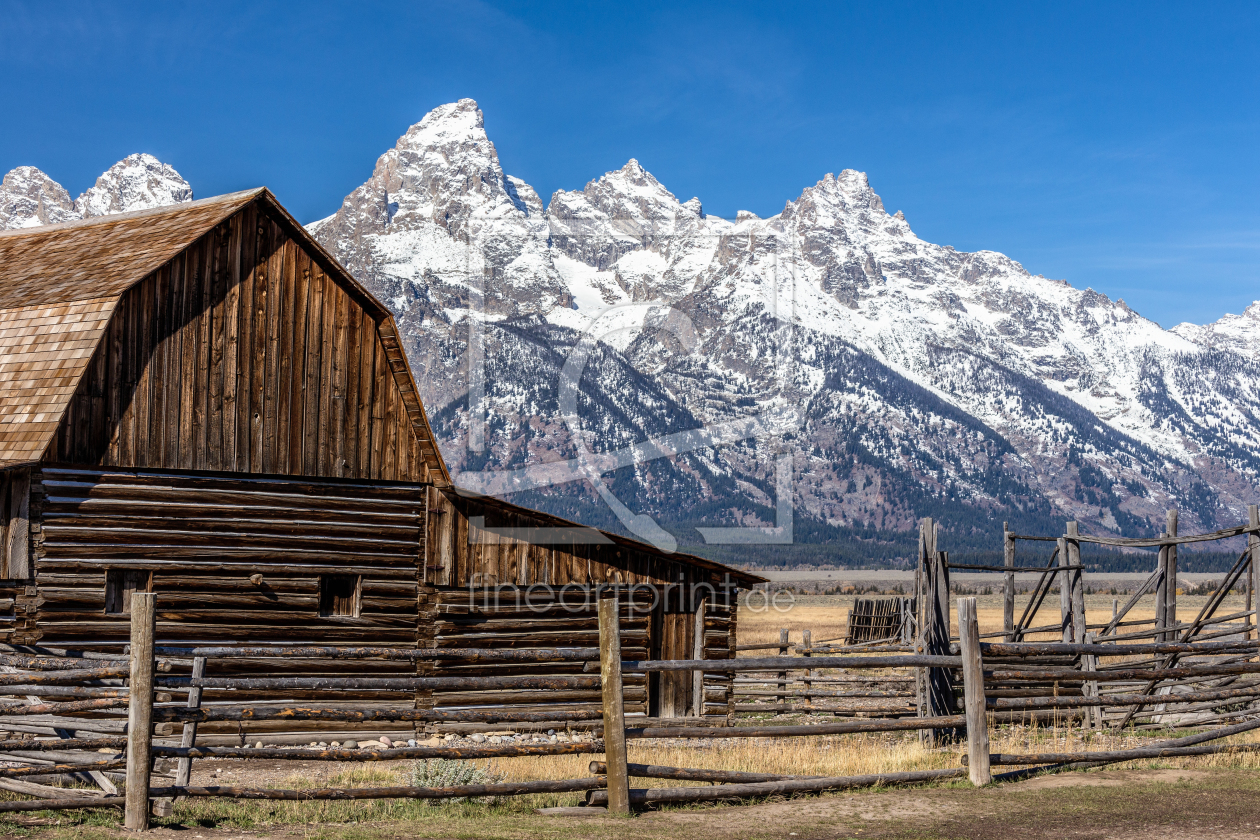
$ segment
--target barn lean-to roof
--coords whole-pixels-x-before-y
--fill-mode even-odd
[[[604,542],[638,550],[662,558],[702,568],[715,573],[728,574],[731,580],[743,586],[749,587],[770,582],[767,578],[691,554],[666,552],[649,543],[604,530],[590,527],[543,512],[527,508],[493,497],[454,487],[449,491],[458,498],[475,502],[485,507],[504,513],[531,518],[541,526],[573,532],[587,532]]]
[[[36,462],[43,456],[124,292],[251,202],[260,202],[302,246],[319,259],[324,269],[354,291],[377,317],[382,342],[430,471],[439,484],[449,485],[450,477],[432,433],[391,314],[319,245],[265,187],[177,205],[40,227],[0,232],[0,468]]]

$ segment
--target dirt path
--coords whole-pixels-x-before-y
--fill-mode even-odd
[[[503,838],[507,840],[630,840],[832,840],[836,838],[886,838],[890,840],[1032,840],[1043,837],[1058,840],[1237,840],[1260,837],[1260,774],[1224,770],[1105,771],[1049,777],[977,790],[966,787],[859,792],[741,806],[705,806],[645,813],[628,820],[605,816],[578,818],[495,811],[472,818],[434,808],[433,817],[402,822],[260,827],[249,829],[191,823],[155,830],[146,835],[157,840],[246,840],[301,837],[305,840],[373,840],[377,838]],[[109,826],[31,824],[37,821],[29,818],[0,823],[0,833],[50,839],[135,837]]]

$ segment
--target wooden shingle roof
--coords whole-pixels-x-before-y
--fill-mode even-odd
[[[295,239],[325,264],[325,269],[363,296],[379,318],[382,339],[427,464],[439,483],[449,484],[449,475],[433,437],[390,312],[329,255],[264,187],[173,206],[33,228],[0,232],[0,468],[38,461],[47,448],[123,293],[231,216],[255,200],[265,205]]]

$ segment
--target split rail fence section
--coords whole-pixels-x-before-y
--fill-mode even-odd
[[[262,658],[277,662],[314,657],[403,661],[434,652],[394,648],[154,648],[153,640],[154,595],[133,594],[131,647],[127,658],[50,651],[45,655],[4,654],[3,691],[30,696],[26,702],[0,705],[6,729],[44,737],[0,741],[6,758],[24,760],[24,766],[0,769],[0,780],[9,790],[42,798],[0,803],[0,810],[125,806],[127,827],[145,829],[151,810],[163,811],[174,798],[191,797],[285,800],[414,798],[432,799],[586,791],[587,803],[618,812],[653,803],[735,799],[899,783],[913,783],[967,776],[977,785],[988,783],[992,766],[1086,766],[1144,758],[1254,749],[1260,745],[1213,745],[1208,742],[1260,727],[1259,719],[1137,749],[1104,753],[993,755],[988,748],[989,717],[1000,709],[1150,704],[1151,696],[989,698],[987,684],[1053,681],[1143,679],[1164,675],[1159,668],[1140,665],[1121,671],[1093,671],[1037,664],[1049,649],[1057,654],[1185,657],[1227,654],[1247,659],[1229,665],[1178,665],[1175,672],[1188,678],[1260,673],[1256,641],[1170,642],[1140,644],[982,643],[973,598],[958,599],[959,647],[947,654],[819,656],[813,662],[820,668],[864,672],[896,666],[947,669],[963,687],[962,714],[844,721],[820,724],[716,727],[625,716],[627,675],[707,670],[730,673],[758,672],[777,665],[777,657],[718,660],[623,660],[618,599],[612,596],[599,601],[599,649],[460,650],[461,658],[497,662],[581,661],[583,673],[564,677],[507,676],[378,678],[204,677],[205,662],[230,657]],[[602,708],[556,713],[586,721],[596,714],[604,734],[603,742],[360,749],[315,749],[196,745],[196,725],[210,721],[305,720],[346,722],[495,721],[506,726],[529,724],[534,716],[514,709],[449,711],[434,709],[287,705],[271,702],[201,705],[201,690],[229,688],[243,694],[322,687],[349,690],[454,681],[477,686],[536,687],[555,679],[592,681],[601,690]],[[627,760],[628,739],[773,738],[911,731],[967,738],[966,767],[845,777],[806,777],[634,764]],[[605,760],[590,762],[590,777],[435,788],[410,786],[300,790],[190,785],[192,760],[204,758],[353,761],[486,757],[602,753]],[[51,787],[36,781],[69,777],[97,780],[103,790],[94,794]],[[631,789],[632,778],[661,778],[709,785]],[[166,676],[175,655],[194,657],[191,677]],[[155,743],[154,734],[169,735],[168,725],[182,725],[180,745]],[[125,770],[126,796],[108,790],[118,770]],[[163,688],[188,688],[185,703],[173,703]],[[1003,664],[1013,657],[1026,663],[1018,668]],[[1191,703],[1206,699],[1184,695],[1176,701]],[[1253,697],[1259,690],[1245,687],[1238,693]]]
[[[1084,619],[1078,543],[1087,541],[1070,526],[1052,563],[1043,569],[1026,615],[1050,588],[1044,581],[1060,575],[1062,619],[1053,641],[1027,640],[1040,629],[1010,620],[1000,641],[983,640],[973,597],[957,601],[958,637],[950,638],[949,558],[936,548],[936,525],[924,522],[910,646],[899,636],[831,647],[806,639],[793,658],[783,636],[775,656],[651,661],[624,631],[622,593],[611,586],[598,603],[598,646],[523,649],[247,646],[179,648],[154,647],[155,594],[132,594],[130,648],[126,655],[7,647],[0,660],[0,720],[0,759],[19,766],[0,768],[0,789],[38,798],[0,803],[0,810],[124,806],[128,828],[146,828],[151,811],[164,812],[176,798],[315,799],[442,798],[585,792],[588,804],[618,812],[653,803],[745,798],[967,776],[977,785],[989,782],[992,767],[1079,767],[1151,757],[1195,755],[1260,747],[1209,743],[1260,727],[1260,644],[1250,610],[1231,617],[1214,614],[1229,590],[1260,564],[1260,531],[1254,511],[1248,526],[1190,539],[1164,535],[1158,570],[1145,587],[1163,594],[1162,619],[1135,634],[1119,609],[1107,627],[1091,628]],[[772,738],[913,731],[928,739],[967,738],[966,767],[849,777],[807,777],[633,764],[626,755],[628,739]],[[603,754],[583,778],[442,787],[412,786],[286,790],[190,784],[193,761],[204,758],[352,761],[443,758],[467,759],[560,754]],[[653,675],[679,680],[734,677],[737,688],[768,677],[786,697],[791,671],[800,671],[805,701],[860,685],[915,684],[914,704],[877,717],[806,724],[751,725],[734,717],[657,720],[642,715],[641,687]],[[282,727],[353,725],[487,725],[515,729],[564,721],[602,731],[603,741],[332,749],[207,744],[197,728],[273,722]],[[1077,716],[1085,726],[1228,725],[1137,749],[1098,753],[991,754],[987,738],[991,723],[1037,715]],[[1178,621],[1175,614],[1176,544],[1248,534],[1249,546],[1194,620]],[[508,701],[457,708],[417,708],[417,691],[503,692]],[[509,702],[512,691],[591,695],[599,701],[539,710]],[[338,677],[335,662],[378,662],[383,676]],[[633,778],[661,778],[708,785],[631,789]],[[91,783],[96,790],[53,787],[68,780]],[[333,663],[324,676],[311,676],[310,662]],[[1011,550],[1001,573],[1018,575]],[[455,663],[459,668],[419,668],[432,661]],[[411,702],[381,703],[380,697],[409,697]],[[206,675],[210,663],[227,676]]]

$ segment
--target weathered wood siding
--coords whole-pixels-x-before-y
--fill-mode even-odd
[[[600,585],[643,586],[635,598],[638,610],[623,607],[621,644],[625,658],[690,659],[696,656],[697,609],[703,609],[701,658],[724,659],[731,655],[732,612],[717,572],[639,545],[611,541],[556,540],[563,522],[492,499],[470,497],[430,487],[425,580],[436,589],[421,633],[437,647],[595,647],[598,639],[596,604],[589,589]],[[650,676],[625,674],[627,713],[682,718],[696,712],[692,674],[655,672]],[[431,701],[437,708],[505,704],[532,707],[595,708],[601,700],[598,688],[586,691],[510,692],[438,692]],[[705,674],[703,714],[727,714],[730,674]],[[466,666],[440,661],[432,665],[436,673],[517,673],[520,666],[478,665],[470,672]],[[535,669],[542,674],[579,673],[580,667],[548,665]],[[598,539],[598,533],[587,530],[585,539]]]
[[[426,569],[426,583],[459,588],[505,585],[528,586],[532,585],[665,584],[688,587],[700,584],[721,585],[721,573],[694,564],[683,557],[664,554],[639,543],[613,541],[590,529],[563,527],[571,524],[491,498],[466,496],[434,488],[430,491],[429,543],[433,546]],[[566,539],[555,535],[561,530],[586,532],[589,536]]]
[[[515,593],[476,588],[460,590],[444,589],[435,593],[434,646],[446,649],[473,648],[517,649],[530,648],[598,648],[597,600],[576,589],[563,593],[540,590],[517,597]],[[505,705],[521,711],[536,712],[602,709],[600,687],[585,689],[561,689],[506,691],[439,691],[428,694],[433,708],[474,708]],[[444,675],[484,675],[507,674],[572,675],[584,673],[581,662],[533,664],[463,664],[456,661],[438,660],[432,672]],[[651,615],[622,603],[620,620],[622,653],[624,659],[643,659],[648,655]],[[643,674],[623,674],[626,713],[647,713],[647,680]]]
[[[43,644],[117,647],[128,641],[128,616],[106,614],[106,579],[110,568],[150,572],[158,601],[157,633],[160,644],[214,643],[370,644],[411,646],[417,639],[418,570],[424,549],[425,486],[404,484],[199,474],[45,467],[33,475],[34,562],[42,599],[37,618]],[[361,612],[358,617],[320,616],[321,575],[361,575]]]
[[[392,330],[382,330],[362,294],[341,282],[255,203],[239,211],[124,294],[49,449],[46,461],[71,464],[413,481],[429,480],[412,418],[419,405],[408,406],[395,376],[407,376]]]
[[[15,468],[0,472],[0,579],[23,579],[28,577],[30,572],[29,557],[29,524],[30,468]]]

